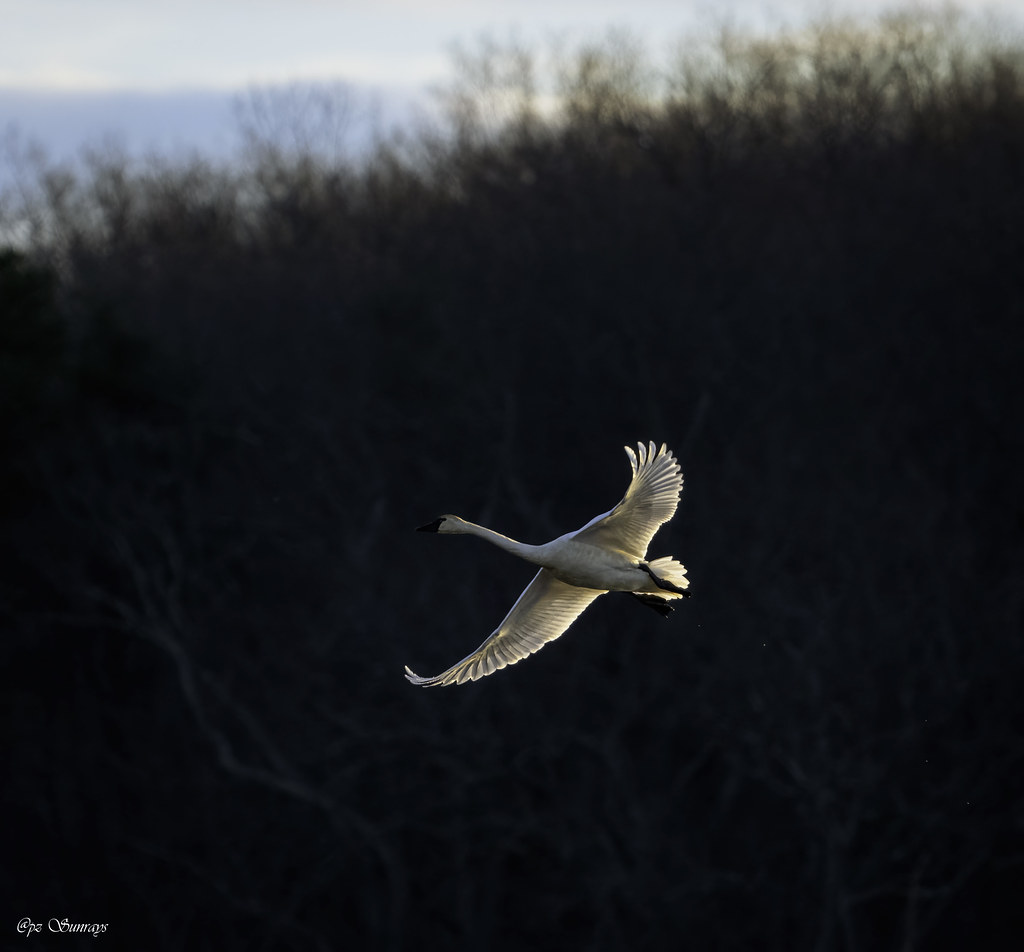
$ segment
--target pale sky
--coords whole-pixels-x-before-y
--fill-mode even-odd
[[[231,104],[239,92],[251,86],[306,80],[341,80],[376,94],[386,108],[445,78],[450,71],[452,43],[471,45],[484,34],[500,40],[511,36],[541,46],[555,35],[571,41],[600,37],[613,27],[627,28],[656,53],[681,37],[707,31],[725,18],[740,27],[769,28],[795,24],[826,11],[866,13],[894,8],[891,0],[447,0],[170,0],[159,4],[134,0],[0,0],[0,136],[36,140],[58,156],[110,135],[131,149],[201,148],[224,152],[232,138]],[[1024,22],[1024,0],[960,0],[961,10],[990,10],[1017,24]],[[938,8],[944,0],[917,0],[916,8]]]

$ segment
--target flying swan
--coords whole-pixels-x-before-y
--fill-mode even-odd
[[[475,652],[436,677],[419,677],[406,665],[406,678],[413,684],[427,686],[459,684],[480,678],[519,661],[560,636],[596,598],[609,591],[626,591],[666,616],[673,610],[672,601],[689,594],[685,567],[668,555],[648,562],[645,554],[655,533],[676,511],[683,481],[678,462],[664,444],[656,452],[654,443],[638,444],[638,451],[624,447],[632,468],[632,479],[623,499],[610,511],[598,516],[581,528],[541,545],[525,544],[448,513],[416,531],[474,535],[541,567],[500,625]]]

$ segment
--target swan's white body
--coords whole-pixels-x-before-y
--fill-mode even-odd
[[[646,562],[646,551],[657,529],[675,514],[683,482],[679,464],[664,444],[656,451],[653,443],[638,445],[638,453],[626,446],[634,476],[620,504],[580,528],[541,545],[527,545],[453,515],[444,515],[421,530],[476,535],[517,556],[542,567],[500,625],[474,653],[436,677],[420,677],[406,667],[406,678],[414,684],[426,686],[456,684],[478,679],[522,659],[561,635],[597,597],[609,591],[631,592],[666,615],[672,609],[671,601],[689,594],[685,568],[669,556]]]

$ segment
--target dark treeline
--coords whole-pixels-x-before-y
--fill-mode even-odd
[[[176,949],[1000,950],[1020,947],[1024,882],[1024,451],[1021,326],[1024,292],[1024,70],[1022,54],[955,21],[895,18],[684,50],[666,73],[622,38],[564,55],[545,73],[537,56],[499,45],[464,57],[445,132],[382,144],[367,161],[345,162],[255,136],[244,164],[139,164],[97,153],[83,172],[42,165],[0,209],[19,246],[0,254],[0,592],[7,754],[4,930],[24,917],[110,924],[95,946]],[[424,691],[405,683],[402,664],[432,675],[470,652],[500,620],[532,572],[472,540],[415,535],[412,528],[449,510],[533,543],[577,527],[618,500],[629,476],[621,444],[663,440],[679,454],[687,480],[679,513],[651,548],[689,566],[693,595],[667,623],[629,599],[609,595],[538,656],[472,686]]]

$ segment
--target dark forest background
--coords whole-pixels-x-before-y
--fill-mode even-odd
[[[98,150],[78,169],[34,161],[0,209],[15,246],[0,252],[0,602],[5,744],[4,947],[22,917],[110,923],[102,937],[33,936],[33,948],[645,950],[1011,950],[1024,937],[1024,327],[1024,49],[958,19],[911,16],[685,46],[666,71],[623,35],[553,56],[494,42],[463,52],[459,79],[444,92],[447,126],[381,143],[363,160],[325,156],[296,124],[252,125],[244,162],[139,162]],[[473,540],[416,535],[414,527],[450,510],[532,543],[577,527],[621,498],[629,472],[622,444],[665,440],[687,477],[679,512],[651,547],[688,565],[694,595],[666,622],[626,597],[608,596],[531,660],[464,688],[416,689],[403,680],[403,664],[433,675],[470,652],[505,614],[532,570]]]

